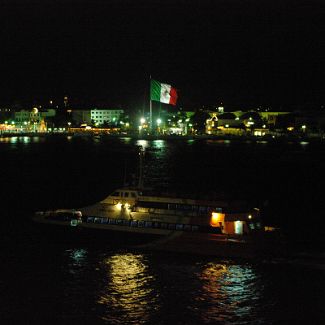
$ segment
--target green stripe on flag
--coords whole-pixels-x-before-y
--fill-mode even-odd
[[[151,92],[150,90],[151,95],[150,96],[151,100],[158,101],[160,102],[161,92],[161,86],[160,82],[157,81],[152,79],[151,82]]]

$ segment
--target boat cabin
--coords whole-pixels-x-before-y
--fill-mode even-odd
[[[116,190],[107,197],[101,203],[117,205],[118,204],[128,204],[132,207],[136,202],[139,196],[143,195],[142,194],[140,190],[129,188],[121,188]]]

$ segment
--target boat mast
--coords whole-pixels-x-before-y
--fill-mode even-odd
[[[143,146],[139,146],[139,175],[138,184],[138,188],[141,189],[143,188],[143,160],[145,152],[145,150]]]
[[[152,128],[152,107],[151,92],[151,74],[150,76],[150,80],[149,85],[150,83],[149,92],[149,99],[150,104],[149,109],[150,107],[149,118],[149,129],[151,134]]]

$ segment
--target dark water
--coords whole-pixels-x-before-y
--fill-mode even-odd
[[[325,144],[315,142],[305,143],[241,142],[201,140],[139,141],[128,138],[116,139],[67,138],[62,136],[54,138],[0,138],[1,210],[0,322],[4,324],[176,324],[325,324],[325,319],[324,206],[322,183]],[[183,192],[216,192],[220,195],[250,199],[261,206],[267,223],[281,227],[297,252],[297,258],[290,260],[253,261],[223,260],[214,257],[208,258],[127,250],[102,244],[62,242],[61,238],[40,239],[29,221],[32,212],[39,209],[82,206],[100,200],[117,187],[125,177],[130,183],[137,170],[137,144],[147,147],[145,162],[145,179],[147,185]]]

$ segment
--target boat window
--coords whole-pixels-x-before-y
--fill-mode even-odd
[[[120,192],[114,192],[111,196],[119,197],[120,196]]]
[[[183,230],[184,226],[183,224],[176,224],[176,230]]]
[[[136,193],[135,192],[131,192],[131,196],[132,198],[136,198]]]
[[[192,231],[194,232],[199,230],[199,226],[195,225],[192,226]]]
[[[207,213],[207,207],[205,206],[199,206],[199,212],[200,214],[204,214]]]
[[[137,206],[140,207],[146,208],[161,209],[168,209],[168,204],[163,202],[150,202],[142,201],[138,201]]]
[[[171,210],[175,210],[176,208],[176,204],[171,203],[169,204],[168,205],[168,209]]]
[[[124,197],[129,197],[129,192],[124,192]]]
[[[185,210],[192,210],[192,205],[184,204],[183,206],[182,204],[182,209]]]
[[[145,227],[149,227],[149,228],[153,227],[153,222],[149,221],[146,221],[145,223]]]
[[[139,221],[138,222],[138,227],[141,228],[145,226],[145,221],[141,221],[143,220]]]
[[[130,222],[130,226],[133,227],[137,227],[138,220],[137,222],[137,220],[133,220]]]

